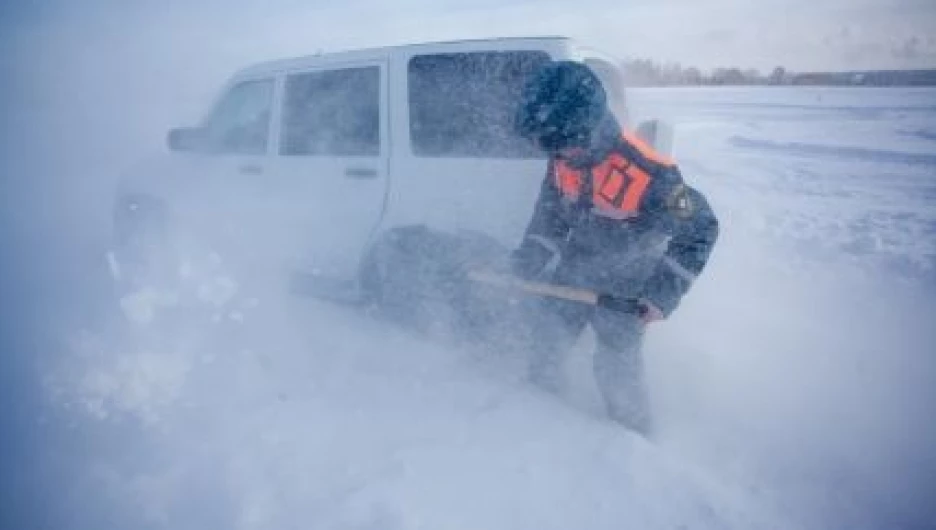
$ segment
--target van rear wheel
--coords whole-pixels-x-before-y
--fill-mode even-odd
[[[362,271],[362,285],[366,299],[378,312],[380,316],[397,324],[423,331],[431,327],[433,318],[428,307],[441,294],[438,289],[441,265],[437,260],[431,260],[427,254],[428,231],[422,226],[395,228],[384,234],[371,249]]]
[[[507,251],[491,239],[475,234],[449,234],[430,230],[423,225],[396,228],[385,233],[372,248],[362,268],[361,283],[367,300],[381,316],[397,324],[420,331],[442,328],[464,338],[483,334],[494,316],[491,301],[482,296],[482,290],[468,280],[466,272],[477,267],[484,267],[506,255]]]

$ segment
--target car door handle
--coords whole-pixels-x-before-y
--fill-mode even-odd
[[[356,168],[347,168],[345,171],[345,176],[349,178],[363,179],[376,178],[378,174],[377,170],[372,168],[364,168],[358,167]]]
[[[244,164],[238,168],[240,173],[248,175],[261,175],[264,171],[262,166],[255,164]]]

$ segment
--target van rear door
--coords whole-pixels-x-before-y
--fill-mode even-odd
[[[515,132],[514,119],[522,90],[532,74],[550,59],[550,55],[540,50],[467,50],[463,51],[418,52],[401,58],[401,64],[395,70],[405,74],[405,82],[393,107],[407,110],[401,120],[394,120],[394,156],[392,161],[393,183],[386,227],[419,223],[445,230],[466,230],[483,232],[509,244],[517,242],[528,219],[547,165],[544,155],[538,148]]]
[[[292,245],[288,256],[290,268],[327,278],[354,278],[363,251],[382,214],[387,189],[388,129],[386,66],[382,60],[287,72],[281,99],[278,141],[268,176],[271,204],[269,215],[277,217],[285,233],[279,235]]]

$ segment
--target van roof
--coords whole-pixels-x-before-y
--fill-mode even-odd
[[[512,49],[517,49],[528,46],[534,49],[541,49],[563,46],[573,40],[563,36],[535,36],[533,37],[511,37],[468,39],[365,48],[351,50],[319,53],[311,55],[261,62],[247,67],[237,72],[235,76],[252,76],[337,63],[346,63],[358,61],[365,61],[383,58],[393,54],[417,51],[421,49],[431,49],[438,52],[444,52],[446,48],[460,48],[467,44],[477,45],[482,49],[497,49],[500,45]]]

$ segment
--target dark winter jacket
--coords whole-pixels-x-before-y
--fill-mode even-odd
[[[632,135],[621,132],[614,123],[615,130],[587,152],[573,160],[551,159],[525,238],[517,252],[518,257],[529,272],[547,270],[550,255],[556,250],[549,279],[558,283],[588,288],[616,296],[648,299],[667,316],[672,312],[706,264],[718,234],[718,223],[705,197],[685,183],[677,167]],[[623,197],[628,194],[627,186],[636,186],[627,211],[623,206],[616,212],[607,212],[608,200],[601,198],[599,189],[608,179],[600,179],[612,158],[618,166],[633,167],[618,183],[624,182],[624,186],[612,187],[613,195]],[[567,178],[571,168],[582,176],[578,190]],[[622,199],[615,204],[628,202]]]

